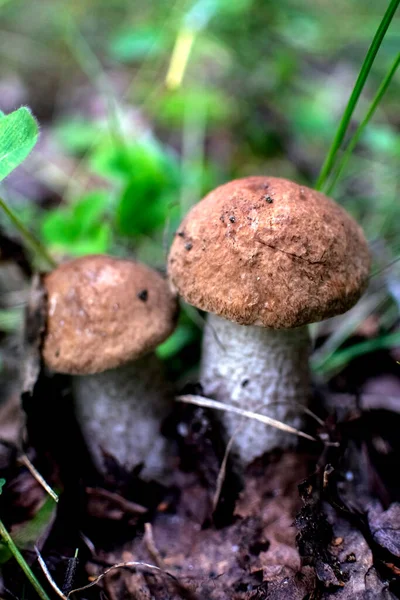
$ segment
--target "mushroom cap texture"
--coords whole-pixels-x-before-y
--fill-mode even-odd
[[[349,214],[332,200],[319,192],[284,179],[271,177],[251,177],[232,181],[215,189],[191,209],[177,232],[170,251],[168,269],[171,284],[189,304],[241,324],[263,326],[273,328],[291,328],[322,320],[346,311],[355,304],[366,287],[370,266],[369,249],[362,230]]]
[[[160,274],[140,263],[101,255],[91,255],[66,262],[44,277],[44,283],[47,294],[47,325],[43,347],[43,358],[48,367],[57,372],[75,374],[91,374],[114,368],[139,357],[153,350],[171,334],[175,327],[178,314],[177,298],[170,290],[167,282]]]

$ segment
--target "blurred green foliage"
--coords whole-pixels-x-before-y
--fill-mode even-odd
[[[83,196],[77,201],[64,208],[52,211],[43,217],[41,233],[45,243],[56,251],[74,256],[97,253],[106,253],[110,245],[110,226],[102,220],[106,215],[108,200],[107,193],[100,191],[93,191]]]

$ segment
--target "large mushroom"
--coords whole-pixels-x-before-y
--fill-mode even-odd
[[[76,414],[88,447],[99,470],[106,473],[104,458],[106,452],[128,470],[143,465],[141,476],[146,479],[161,479],[168,468],[167,440],[160,433],[161,424],[171,408],[171,393],[164,377],[162,364],[155,356],[154,349],[169,336],[175,327],[178,311],[176,296],[171,293],[165,280],[161,275],[140,263],[99,255],[92,255],[66,262],[44,277],[44,284],[47,294],[47,323],[43,346],[43,359],[48,368],[55,372],[77,375],[73,380]]]
[[[200,379],[205,395],[240,408],[260,412],[295,427],[300,427],[303,410],[309,399],[309,337],[307,325],[347,311],[355,304],[366,287],[370,266],[369,250],[361,228],[339,205],[321,193],[284,179],[269,177],[248,177],[220,186],[192,208],[183,221],[174,239],[169,257],[168,272],[173,287],[188,303],[208,312],[204,335]],[[223,419],[228,435],[236,434],[234,447],[245,465],[272,448],[289,446],[294,438],[290,434],[226,412]]]

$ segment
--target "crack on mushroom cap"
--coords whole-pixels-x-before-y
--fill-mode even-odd
[[[286,251],[275,246],[267,243],[262,240],[263,239],[257,238],[256,241],[270,248],[279,252],[281,252],[290,256],[297,259],[306,261],[310,264],[325,264],[326,261],[323,261],[322,259],[326,252],[326,249],[324,249],[320,260],[311,260],[303,257],[291,252]]]
[[[354,305],[366,287],[370,268],[370,256],[367,243],[360,227],[345,210],[321,193],[284,179],[269,177],[249,177],[222,185],[193,207],[180,226],[193,245],[190,252],[184,251],[184,241],[176,236],[170,251],[168,271],[173,286],[188,303],[236,322],[249,325],[255,324],[275,328],[290,328],[321,320],[346,311]],[[270,204],[264,200],[266,188],[274,203]],[[234,227],[228,218],[235,214]]]
[[[176,326],[178,307],[177,297],[170,289],[167,281],[159,274],[141,263],[100,255],[92,255],[69,261],[60,266],[44,278],[48,299],[47,324],[42,353],[46,365],[54,371],[75,374],[92,374],[117,367],[152,351],[170,335]]]

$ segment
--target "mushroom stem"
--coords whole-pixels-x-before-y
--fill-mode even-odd
[[[90,452],[99,472],[106,473],[105,454],[109,454],[128,471],[143,464],[143,468],[139,475],[146,480],[156,479],[165,483],[165,477],[169,470],[168,461],[170,455],[168,441],[160,432],[161,424],[171,410],[172,400],[169,387],[164,377],[162,362],[154,354],[150,354],[117,368],[92,375],[85,375],[73,378],[73,386],[77,419]]]
[[[208,314],[204,333],[200,380],[205,394],[217,400],[241,408],[264,414],[299,429],[303,413],[301,406],[307,405],[309,396],[309,369],[308,365],[310,342],[307,326],[293,329],[267,329],[263,327],[242,325],[229,321],[212,313]],[[234,450],[243,464],[249,464],[252,460],[277,447],[284,448],[294,444],[295,436],[277,429],[264,425],[257,421],[248,419],[226,412],[222,418],[228,437],[235,435]]]

